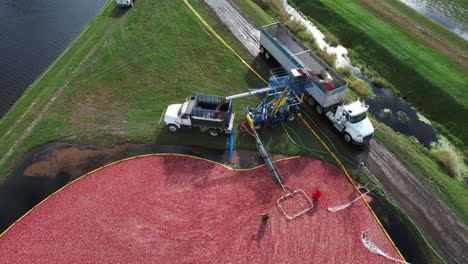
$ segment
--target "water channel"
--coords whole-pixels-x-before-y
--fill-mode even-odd
[[[468,1],[464,0],[399,0],[409,6],[418,12],[433,20],[447,28],[466,40],[468,40]]]
[[[395,131],[405,135],[415,137],[421,144],[427,148],[431,148],[431,143],[438,141],[437,132],[421,114],[406,101],[399,97],[394,95],[389,89],[378,87],[362,74],[358,68],[353,67],[353,71],[354,75],[368,83],[370,85],[375,96],[365,100],[366,104],[369,105],[369,112],[379,121],[389,126]]]
[[[78,1],[68,0],[53,1],[43,0],[2,0],[0,4],[0,118],[4,115],[22,94],[27,87],[38,77],[85,28],[105,4],[108,0],[82,0]]]

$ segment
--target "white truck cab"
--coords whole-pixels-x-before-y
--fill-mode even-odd
[[[191,121],[190,117],[186,114],[185,115],[185,110],[187,107],[187,102],[183,103],[185,104],[173,104],[169,105],[165,112],[164,119],[164,121],[168,127],[170,131],[175,132],[179,130],[182,126],[191,126]]]
[[[132,7],[133,5],[133,0],[116,0],[116,5],[120,7]]]
[[[326,114],[327,118],[331,121],[337,130],[343,133],[345,141],[349,143],[360,144],[364,144],[370,141],[372,137],[374,132],[374,128],[372,124],[368,118],[366,114],[369,107],[360,101],[356,101],[352,103],[347,105],[341,105],[337,106],[336,111],[328,111]]]

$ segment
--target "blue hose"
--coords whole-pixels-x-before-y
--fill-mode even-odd
[[[232,130],[232,131],[229,138],[229,158],[228,158],[231,163],[232,161],[233,154],[234,148],[234,142],[235,144],[234,135],[234,130]]]

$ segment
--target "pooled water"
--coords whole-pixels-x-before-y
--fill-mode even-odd
[[[452,31],[458,35],[468,41],[468,1],[458,1],[436,0],[399,0],[412,8],[419,13],[433,20]]]
[[[347,67],[351,66],[350,60],[348,56],[348,52],[346,48],[340,45],[335,47],[328,44],[325,40],[325,35],[312,23],[302,14],[300,13],[294,8],[288,4],[287,0],[284,0],[283,6],[285,11],[291,16],[291,18],[298,22],[305,27],[306,27],[307,31],[313,35],[315,39],[315,41],[319,48],[325,51],[330,54],[336,54],[336,67]]]

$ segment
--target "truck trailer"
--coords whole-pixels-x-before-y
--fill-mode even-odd
[[[358,101],[348,105],[344,105],[344,99],[348,84],[337,72],[314,53],[301,41],[288,30],[281,23],[274,23],[261,28],[260,41],[260,52],[268,59],[275,58],[287,72],[293,72],[299,70],[300,74],[305,74],[310,81],[304,90],[304,95],[303,100],[313,107],[320,115],[325,114],[337,130],[343,133],[345,140],[350,143],[362,144],[367,142],[373,137],[374,129],[366,114],[368,106]]]

